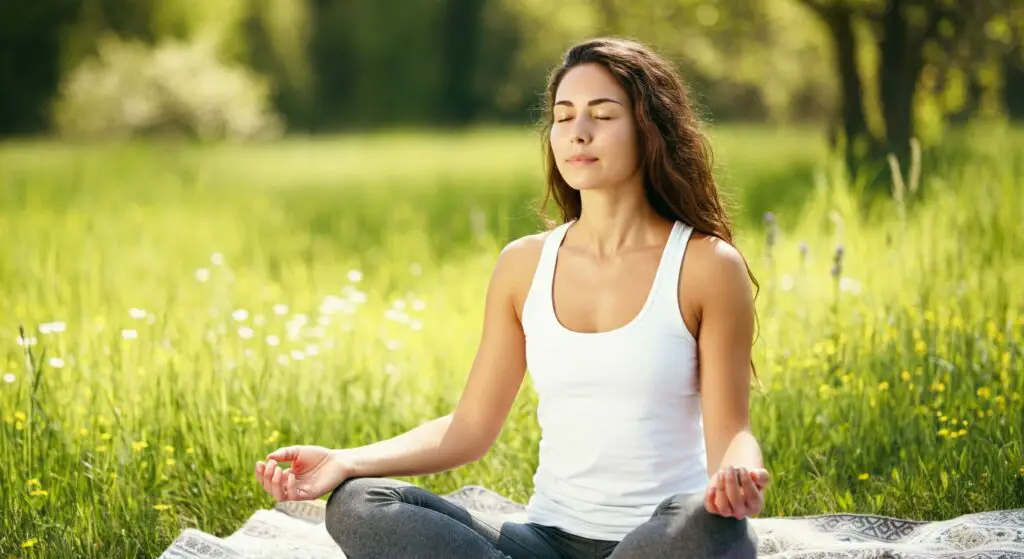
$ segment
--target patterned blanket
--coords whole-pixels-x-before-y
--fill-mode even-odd
[[[1024,509],[971,514],[940,522],[930,522],[854,514],[841,514],[788,518],[755,518],[751,520],[759,538],[759,556],[772,559],[867,558],[935,559],[954,558],[987,559],[1024,558]],[[223,539],[194,529],[185,529],[162,555],[162,559],[306,558],[311,559],[345,559],[324,528],[324,500],[278,503],[273,510],[257,510],[240,529]],[[522,520],[523,506],[482,487],[467,486],[444,497],[477,511]]]

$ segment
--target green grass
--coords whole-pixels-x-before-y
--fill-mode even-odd
[[[458,134],[400,133],[243,146],[186,146],[148,142],[99,147],[17,142],[0,147],[0,373],[9,373],[0,388],[0,556],[157,556],[185,526],[225,535],[272,501],[253,480],[252,467],[266,452],[282,444],[360,445],[394,435],[451,409],[458,397],[478,342],[484,289],[497,252],[505,242],[539,227],[532,209],[542,197],[539,144],[522,130],[480,131]],[[933,519],[976,511],[1024,507],[1024,364],[1024,223],[1024,145],[1020,131],[963,132],[926,157],[924,185],[901,219],[890,201],[862,211],[856,188],[840,178],[817,134],[804,130],[714,129],[722,185],[736,205],[737,238],[760,280],[760,336],[755,349],[762,387],[752,398],[753,421],[775,480],[765,516],[851,511]],[[437,492],[479,482],[520,501],[528,498],[536,455],[535,394],[527,383],[497,444],[484,461],[443,474],[413,479]],[[769,252],[760,215],[772,210],[781,228]],[[18,337],[18,323],[34,341],[30,365]],[[831,274],[835,246],[845,248],[840,279]]]

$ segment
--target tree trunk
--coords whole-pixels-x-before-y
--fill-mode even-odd
[[[474,79],[479,46],[479,37],[482,24],[481,19],[485,2],[481,0],[446,0],[441,39],[445,62],[444,66],[443,99],[445,120],[453,124],[462,124],[472,121],[478,110],[478,101],[476,96]]]
[[[1004,97],[1007,113],[1011,119],[1019,121],[1024,120],[1024,49],[1018,45],[1014,50],[1004,55],[1003,63],[1004,87]]]
[[[914,99],[923,63],[921,48],[923,41],[912,41],[908,23],[903,10],[904,0],[891,0],[888,9],[883,18],[883,34],[880,44],[881,51],[879,72],[880,98],[886,129],[886,150],[898,157],[901,169],[905,172],[909,164],[910,139],[914,136]]]
[[[858,68],[858,52],[852,24],[851,11],[842,9],[835,9],[823,14],[835,45],[836,67],[839,74],[841,90],[842,131],[844,136],[846,163],[849,170],[853,173],[858,161],[866,154],[858,153],[858,143],[867,141],[869,146],[873,143],[867,124],[863,107],[863,90]]]

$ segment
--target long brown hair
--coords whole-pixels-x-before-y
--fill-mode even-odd
[[[633,40],[603,37],[589,40],[573,46],[565,53],[562,63],[550,72],[546,89],[543,121],[541,125],[547,180],[547,192],[540,210],[543,220],[548,202],[553,198],[559,208],[564,223],[581,216],[581,193],[568,185],[558,170],[550,143],[553,107],[558,86],[568,71],[581,64],[597,63],[609,71],[629,97],[638,129],[639,147],[646,198],[657,213],[669,220],[680,221],[707,235],[719,238],[733,245],[733,230],[713,175],[713,153],[708,139],[701,129],[701,122],[689,99],[687,88],[673,65],[643,44]],[[747,264],[747,274],[757,291],[761,287]]]

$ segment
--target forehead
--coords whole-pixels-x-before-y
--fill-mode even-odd
[[[556,91],[555,102],[566,100],[571,101],[575,104],[585,103],[591,99],[606,97],[618,101],[624,105],[628,104],[628,96],[609,71],[602,66],[594,63],[587,63],[571,68],[563,77]]]

